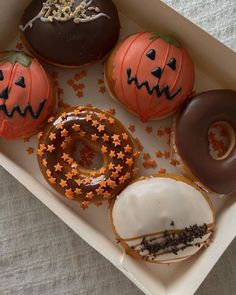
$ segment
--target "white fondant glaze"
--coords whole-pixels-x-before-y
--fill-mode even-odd
[[[118,197],[113,207],[112,214],[112,218],[115,229],[121,239],[128,239],[143,236],[147,237],[152,234],[165,231],[178,229],[179,230],[195,225],[201,226],[204,224],[210,224],[214,223],[214,215],[209,204],[201,192],[196,189],[192,186],[182,181],[178,181],[168,177],[153,177],[137,181],[126,188]],[[192,255],[198,251],[199,247],[190,247],[178,252],[178,255],[171,253],[161,255],[154,259],[162,261],[174,259]],[[208,240],[210,235],[208,234],[201,239],[195,239],[193,243],[202,243]],[[142,239],[126,242],[130,246],[138,245]],[[174,225],[171,224],[173,220]]]

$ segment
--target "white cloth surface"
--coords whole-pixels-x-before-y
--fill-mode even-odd
[[[127,295],[142,294],[125,276],[83,241],[48,209],[3,169],[0,167],[0,185],[1,189],[0,206],[0,295],[59,295],[63,294],[76,295]],[[165,0],[164,2],[171,6],[236,51],[236,0]],[[231,295],[236,294],[236,241],[234,241],[214,268],[197,292],[197,295]]]

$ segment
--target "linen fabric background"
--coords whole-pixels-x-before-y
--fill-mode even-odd
[[[144,294],[139,290],[119,271],[82,240],[20,184],[2,168],[0,168],[0,185],[1,189],[0,206],[0,295],[60,295],[64,294],[75,295],[138,295]],[[165,0],[163,1],[200,26],[222,42],[236,51],[236,0]],[[236,279],[236,241],[234,241],[196,293],[198,295],[235,295]]]

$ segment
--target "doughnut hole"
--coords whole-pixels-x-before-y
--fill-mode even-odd
[[[236,138],[235,131],[231,125],[227,122],[223,121],[219,121],[212,124],[208,130],[209,152],[209,153],[214,160],[223,160],[227,158],[230,154],[234,148],[236,144]]]

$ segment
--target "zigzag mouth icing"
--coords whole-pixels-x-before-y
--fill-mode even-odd
[[[180,86],[175,92],[171,93],[170,93],[168,85],[164,85],[162,89],[161,90],[158,83],[157,83],[152,87],[151,88],[148,82],[149,81],[143,81],[141,84],[138,80],[137,76],[132,76],[132,72],[131,68],[128,68],[127,71],[128,80],[128,84],[130,85],[133,83],[136,85],[137,89],[141,89],[141,88],[145,87],[149,95],[151,95],[155,92],[158,98],[165,94],[167,99],[170,100],[171,100],[181,92],[182,88]]]
[[[33,108],[32,108],[31,104],[27,104],[22,110],[21,107],[19,105],[15,105],[12,110],[9,111],[7,108],[8,107],[4,104],[0,105],[0,111],[3,111],[6,116],[10,118],[12,118],[14,114],[14,113],[18,113],[20,116],[24,117],[29,113],[33,119],[38,119],[42,111],[47,100],[45,99],[46,100],[42,100],[39,104],[38,109],[34,112]]]

